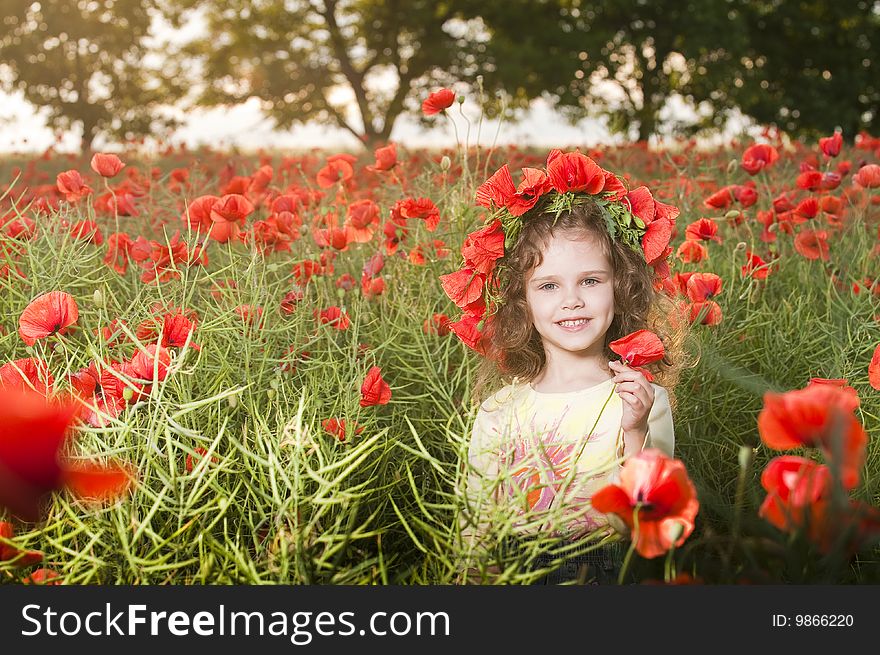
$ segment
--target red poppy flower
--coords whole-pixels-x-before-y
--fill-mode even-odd
[[[698,320],[700,324],[710,326],[718,325],[723,317],[722,311],[719,305],[715,301],[708,300],[706,301],[696,301],[691,304],[689,310],[689,319],[691,323],[696,323]]]
[[[507,208],[513,216],[519,216],[531,209],[535,205],[542,195],[552,190],[552,184],[544,171],[528,167],[522,169],[523,178],[509,202]]]
[[[653,558],[663,555],[674,545],[681,546],[694,529],[694,520],[699,508],[695,487],[689,478],[684,464],[679,460],[667,458],[659,449],[647,449],[629,458],[620,471],[620,485],[608,485],[592,496],[592,506],[597,511],[616,514],[627,526],[632,534],[635,530],[634,515],[638,507],[638,530],[633,535],[636,549],[643,558]]]
[[[369,170],[378,172],[391,170],[397,163],[396,144],[390,144],[390,145],[376,149],[374,154],[375,156],[375,165],[365,167]]]
[[[819,202],[816,198],[812,197],[803,200],[795,207],[794,211],[795,215],[804,219],[812,219],[818,214],[819,208]]]
[[[732,193],[732,187],[727,186],[717,191],[704,201],[704,206],[715,209],[726,209],[730,207],[734,200],[734,197]]]
[[[717,275],[713,273],[698,273],[689,276],[687,283],[686,292],[689,299],[693,302],[700,302],[711,299],[720,294],[722,287],[722,279]]]
[[[829,258],[829,245],[827,241],[828,233],[824,230],[803,229],[797,234],[794,241],[794,245],[797,252],[807,259],[812,260],[822,259],[826,262]]]
[[[58,174],[56,180],[56,186],[59,192],[63,194],[68,202],[75,202],[90,194],[94,191],[87,185],[78,171],[72,169]]]
[[[185,461],[185,465],[186,471],[191,473],[196,466],[198,466],[199,462],[207,455],[208,451],[206,448],[200,446],[194,449],[194,454],[187,454]],[[219,463],[219,458],[215,455],[211,455],[210,462],[215,463]]]
[[[763,169],[770,166],[779,159],[779,154],[775,147],[768,144],[755,144],[747,148],[743,155],[741,165],[744,170],[751,175],[754,175]]]
[[[471,349],[482,355],[486,355],[486,344],[484,340],[484,335],[478,327],[481,320],[479,317],[465,314],[460,320],[450,323],[449,327],[456,336],[467,346]]]
[[[363,426],[358,427],[354,421],[347,427],[345,419],[329,418],[322,421],[322,427],[327,433],[335,437],[341,441],[345,441],[349,431],[353,431],[354,436],[361,433],[365,430]]]
[[[548,157],[547,164],[547,174],[554,189],[560,193],[571,192],[583,192],[593,195],[600,193],[603,189],[605,184],[605,171],[589,157],[578,152],[563,153],[558,150],[553,150]]]
[[[119,494],[127,487],[130,473],[118,465],[106,467],[78,463],[74,465],[62,459],[60,454],[70,434],[71,424],[78,411],[77,404],[72,401],[52,401],[35,392],[0,388],[0,506],[5,507],[24,520],[35,521],[39,518],[41,504],[51,492],[66,487],[82,496],[93,498]]]
[[[90,163],[92,170],[104,178],[111,178],[118,174],[125,165],[116,154],[97,153],[93,155]]]
[[[870,385],[876,390],[880,391],[880,345],[879,343],[874,352],[868,368],[868,376]]]
[[[665,353],[663,343],[657,335],[648,330],[638,330],[608,344],[611,350],[621,356],[624,364],[634,367],[640,367],[661,360]]]
[[[812,385],[823,384],[832,386],[840,389],[853,396],[853,405],[858,406],[860,402],[856,389],[849,385],[847,379],[837,378],[831,379],[815,377],[811,377],[807,385]]]
[[[702,243],[692,240],[687,240],[681,243],[675,255],[684,263],[698,263],[709,258],[709,254],[707,249]]]
[[[487,277],[494,267],[496,261],[504,255],[504,241],[505,237],[500,220],[496,219],[489,225],[468,234],[461,249],[461,253],[464,258],[466,267],[473,269]]]
[[[144,381],[163,381],[166,377],[171,362],[169,351],[165,348],[154,344],[150,344],[141,349],[132,357],[128,371],[134,378]]]
[[[22,313],[19,320],[19,333],[24,342],[28,345],[33,345],[37,340],[45,338],[54,334],[66,334],[68,330],[78,319],[78,306],[71,295],[61,291],[54,291],[43,294],[32,300]]]
[[[45,396],[53,390],[54,380],[45,361],[38,358],[24,358],[9,362],[0,366],[0,387],[16,388],[23,390],[33,390]]]
[[[441,286],[449,298],[460,308],[464,308],[482,298],[485,276],[480,273],[469,268],[464,268],[453,273],[440,276]]]
[[[860,470],[864,462],[868,435],[853,413],[859,404],[857,397],[834,385],[812,384],[803,389],[780,393],[767,392],[764,396],[764,407],[758,417],[758,428],[761,439],[768,447],[778,450],[783,450],[800,447],[819,447],[832,464],[839,466],[844,487],[850,490],[858,484]],[[839,461],[833,458],[837,449],[841,452]]]
[[[741,267],[741,272],[743,277],[751,275],[754,279],[763,280],[767,278],[770,273],[770,268],[764,260],[760,256],[746,250],[747,263]]]
[[[424,220],[426,228],[429,232],[434,232],[439,224],[440,217],[439,210],[433,202],[427,198],[406,198],[399,204],[399,211],[403,218],[410,219],[414,219],[418,218]]]
[[[834,135],[830,137],[819,138],[819,144],[820,148],[825,156],[832,158],[839,155],[842,145],[842,135],[839,131],[835,131]]]
[[[423,324],[423,332],[426,334],[433,334],[439,336],[445,336],[451,333],[451,320],[445,314],[439,313],[434,313],[430,319],[426,319]]]
[[[758,192],[753,186],[745,185],[736,185],[733,190],[733,194],[736,201],[744,208],[750,207],[756,203],[758,198]]]
[[[507,207],[516,192],[516,186],[515,186],[507,164],[504,164],[487,180],[477,188],[476,195],[476,204],[487,208],[496,207]]]
[[[455,100],[455,95],[453,91],[445,88],[432,93],[422,102],[422,111],[425,116],[435,115],[451,106]]]
[[[368,372],[361,386],[361,392],[360,407],[372,406],[380,404],[387,404],[391,398],[391,390],[389,385],[382,379],[380,366],[372,366]]]
[[[772,459],[761,475],[761,484],[768,493],[759,510],[758,515],[782,531],[791,532],[803,527],[808,519],[810,507],[828,494],[831,488],[832,479],[830,470],[825,466],[804,458],[795,456],[782,456]]]
[[[316,318],[319,318],[321,324],[328,324],[339,330],[344,330],[348,328],[350,324],[350,320],[348,314],[336,306],[332,306],[319,312],[315,311]]]
[[[685,234],[686,240],[705,241],[713,240],[718,243],[722,243],[721,239],[718,235],[718,226],[716,222],[709,218],[701,218],[686,227]]]
[[[62,583],[60,574],[53,570],[48,568],[40,568],[35,570],[26,577],[22,579],[22,584],[47,585],[61,585]]]
[[[807,170],[800,173],[796,179],[796,186],[801,189],[809,191],[816,191],[821,188],[822,180],[822,173],[815,170]]]
[[[382,294],[385,289],[385,280],[382,278],[371,278],[364,275],[361,280],[361,289],[364,297],[368,299],[376,297]]]
[[[853,180],[863,188],[880,188],[880,165],[874,164],[868,164],[861,167],[858,172],[854,175]]]
[[[328,164],[318,172],[316,180],[319,187],[324,188],[329,188],[340,182],[344,184],[353,178],[354,172],[352,165],[347,161],[343,159],[336,159],[332,160],[328,159]]]

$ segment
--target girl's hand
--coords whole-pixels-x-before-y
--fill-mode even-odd
[[[631,368],[618,361],[611,361],[609,366],[616,375],[613,379],[616,384],[616,391],[623,401],[623,412],[621,426],[624,432],[624,437],[626,444],[624,455],[640,451],[644,444],[648,428],[648,419],[654,400],[654,389],[642,373]]]

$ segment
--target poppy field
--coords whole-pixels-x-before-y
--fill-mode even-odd
[[[358,155],[319,151],[246,154],[170,147],[150,158],[134,149],[84,159],[57,153],[0,161],[0,475],[0,575],[2,583],[129,584],[450,584],[474,582],[528,583],[536,578],[528,567],[536,552],[499,550],[479,563],[461,536],[461,499],[469,434],[477,408],[472,386],[480,356],[453,334],[472,328],[443,290],[441,277],[460,269],[464,237],[482,224],[486,211],[474,202],[475,189],[501,166],[542,168],[548,153],[509,147],[421,151],[396,144]],[[809,144],[767,129],[760,138],[704,149],[692,141],[580,149],[632,189],[646,183],[658,199],[680,209],[670,245],[670,276],[658,291],[672,298],[688,331],[687,360],[674,391],[675,462],[648,462],[676,475],[695,523],[693,532],[644,541],[670,514],[629,501],[648,483],[633,472],[622,477],[615,502],[633,537],[626,566],[635,581],[649,583],[878,583],[880,571],[880,137],[836,134]],[[510,525],[496,524],[501,544]]]

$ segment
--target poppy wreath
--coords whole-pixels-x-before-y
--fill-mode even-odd
[[[521,183],[516,186],[506,163],[476,190],[476,204],[489,210],[483,227],[468,234],[460,251],[464,260],[459,270],[440,277],[444,292],[464,312],[460,319],[449,324],[449,328],[469,347],[482,355],[487,354],[483,337],[486,326],[502,302],[506,273],[504,265],[498,261],[516,244],[525,220],[540,213],[554,214],[554,222],[562,214],[591,199],[602,213],[611,238],[620,240],[641,254],[654,271],[654,288],[659,291],[670,275],[668,257],[673,250],[669,245],[680,209],[657,201],[645,185],[629,191],[615,174],[602,168],[591,158],[579,152],[564,153],[555,148],[548,155],[546,169],[523,168]]]

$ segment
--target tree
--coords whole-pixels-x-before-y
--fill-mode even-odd
[[[149,134],[164,126],[175,125],[174,120],[159,116],[158,108],[174,99],[181,89],[172,80],[164,79],[159,71],[145,66],[144,61],[150,49],[145,45],[151,22],[152,0],[92,0],[88,3],[65,0],[4,0],[4,33],[0,34],[0,83],[5,92],[21,91],[27,101],[38,107],[48,109],[48,125],[54,129],[70,129],[79,122],[82,129],[82,149],[87,152],[100,132],[128,139]]]
[[[261,2],[238,0],[216,3],[203,0],[168,0],[165,4],[166,17],[175,25],[181,25],[195,11],[202,11],[208,23],[208,35],[189,44],[177,53],[180,59],[194,58],[198,63],[198,78],[205,81],[198,103],[204,105],[234,104],[255,96],[280,128],[308,121],[336,124],[369,146],[387,141],[397,117],[407,108],[415,109],[415,91],[424,92],[448,78],[458,57],[455,39],[443,27],[453,15],[451,5],[425,0],[356,1],[352,0],[265,0]],[[353,101],[357,115],[350,117],[346,105]]]
[[[750,38],[746,48],[739,52],[742,64],[734,75],[722,80],[715,91],[718,100],[726,104],[739,106],[744,113],[763,123],[775,123],[790,133],[813,138],[831,133],[838,126],[849,139],[862,129],[870,129],[877,125],[880,111],[880,73],[876,70],[880,60],[880,2],[873,0],[843,2],[828,0],[816,0],[747,2],[743,0],[737,3],[745,20]]]

